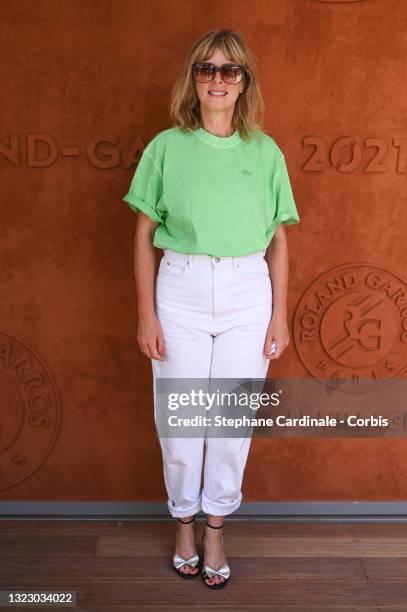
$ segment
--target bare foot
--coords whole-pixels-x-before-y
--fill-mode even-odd
[[[203,568],[208,565],[217,571],[223,564],[227,563],[222,542],[222,537],[223,529],[214,529],[205,525],[205,529],[203,541],[204,547],[204,557]],[[224,582],[225,580],[222,576],[216,575],[212,578],[204,578],[205,582],[209,585],[218,584]],[[217,524],[209,521],[213,525]]]
[[[189,559],[196,554],[196,534],[195,521],[185,524],[177,521],[176,539],[174,555],[177,554],[181,555],[185,559]],[[178,571],[188,574],[195,574],[200,571],[198,567],[193,567],[188,564],[184,564]],[[182,517],[182,521],[190,520],[193,517]]]

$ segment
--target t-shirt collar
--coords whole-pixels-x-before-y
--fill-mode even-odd
[[[223,137],[217,136],[205,130],[205,129],[201,127],[194,131],[194,132],[197,137],[208,144],[219,147],[227,147],[234,146],[239,143],[241,139],[238,131],[236,129],[231,136],[227,137]]]

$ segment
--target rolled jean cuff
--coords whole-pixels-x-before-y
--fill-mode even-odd
[[[210,514],[216,516],[225,516],[230,514],[237,510],[240,506],[242,501],[242,493],[240,493],[238,498],[234,501],[229,503],[225,503],[215,502],[206,496],[204,489],[202,492],[202,511],[207,514]]]
[[[179,507],[173,505],[169,499],[167,502],[167,504],[172,517],[176,518],[180,518],[189,517],[194,515],[200,512],[201,508],[201,497],[199,500],[193,504],[189,506],[185,506]]]

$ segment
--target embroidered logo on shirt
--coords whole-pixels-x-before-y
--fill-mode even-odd
[[[249,170],[245,169],[241,170],[241,173],[247,175],[251,175],[251,172]]]

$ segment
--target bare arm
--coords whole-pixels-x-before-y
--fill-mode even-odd
[[[154,311],[154,302],[153,298],[155,271],[155,256],[153,242],[153,236],[158,223],[153,220],[141,211],[139,211],[137,217],[137,222],[134,240],[134,271],[136,286],[138,309],[138,315],[152,314]]]
[[[279,225],[276,229],[271,242],[266,252],[265,258],[268,264],[271,278],[273,295],[273,302],[272,317],[270,322],[264,349],[265,355],[270,359],[277,359],[289,343],[290,339],[287,321],[287,299],[288,277],[289,267],[286,231],[283,225]],[[273,340],[276,342],[277,348],[276,352],[270,356],[267,355],[270,349]]]
[[[134,273],[135,277],[138,309],[138,341],[140,348],[145,355],[150,358],[162,360],[164,349],[163,336],[160,324],[156,316],[154,302],[155,272],[155,256],[153,242],[154,232],[158,224],[140,210],[137,216],[137,222],[134,240]]]
[[[289,268],[288,257],[288,251],[286,231],[283,225],[279,225],[276,230],[266,253],[265,257],[269,267],[273,290],[273,318],[283,318],[287,316],[287,299],[288,277]]]

